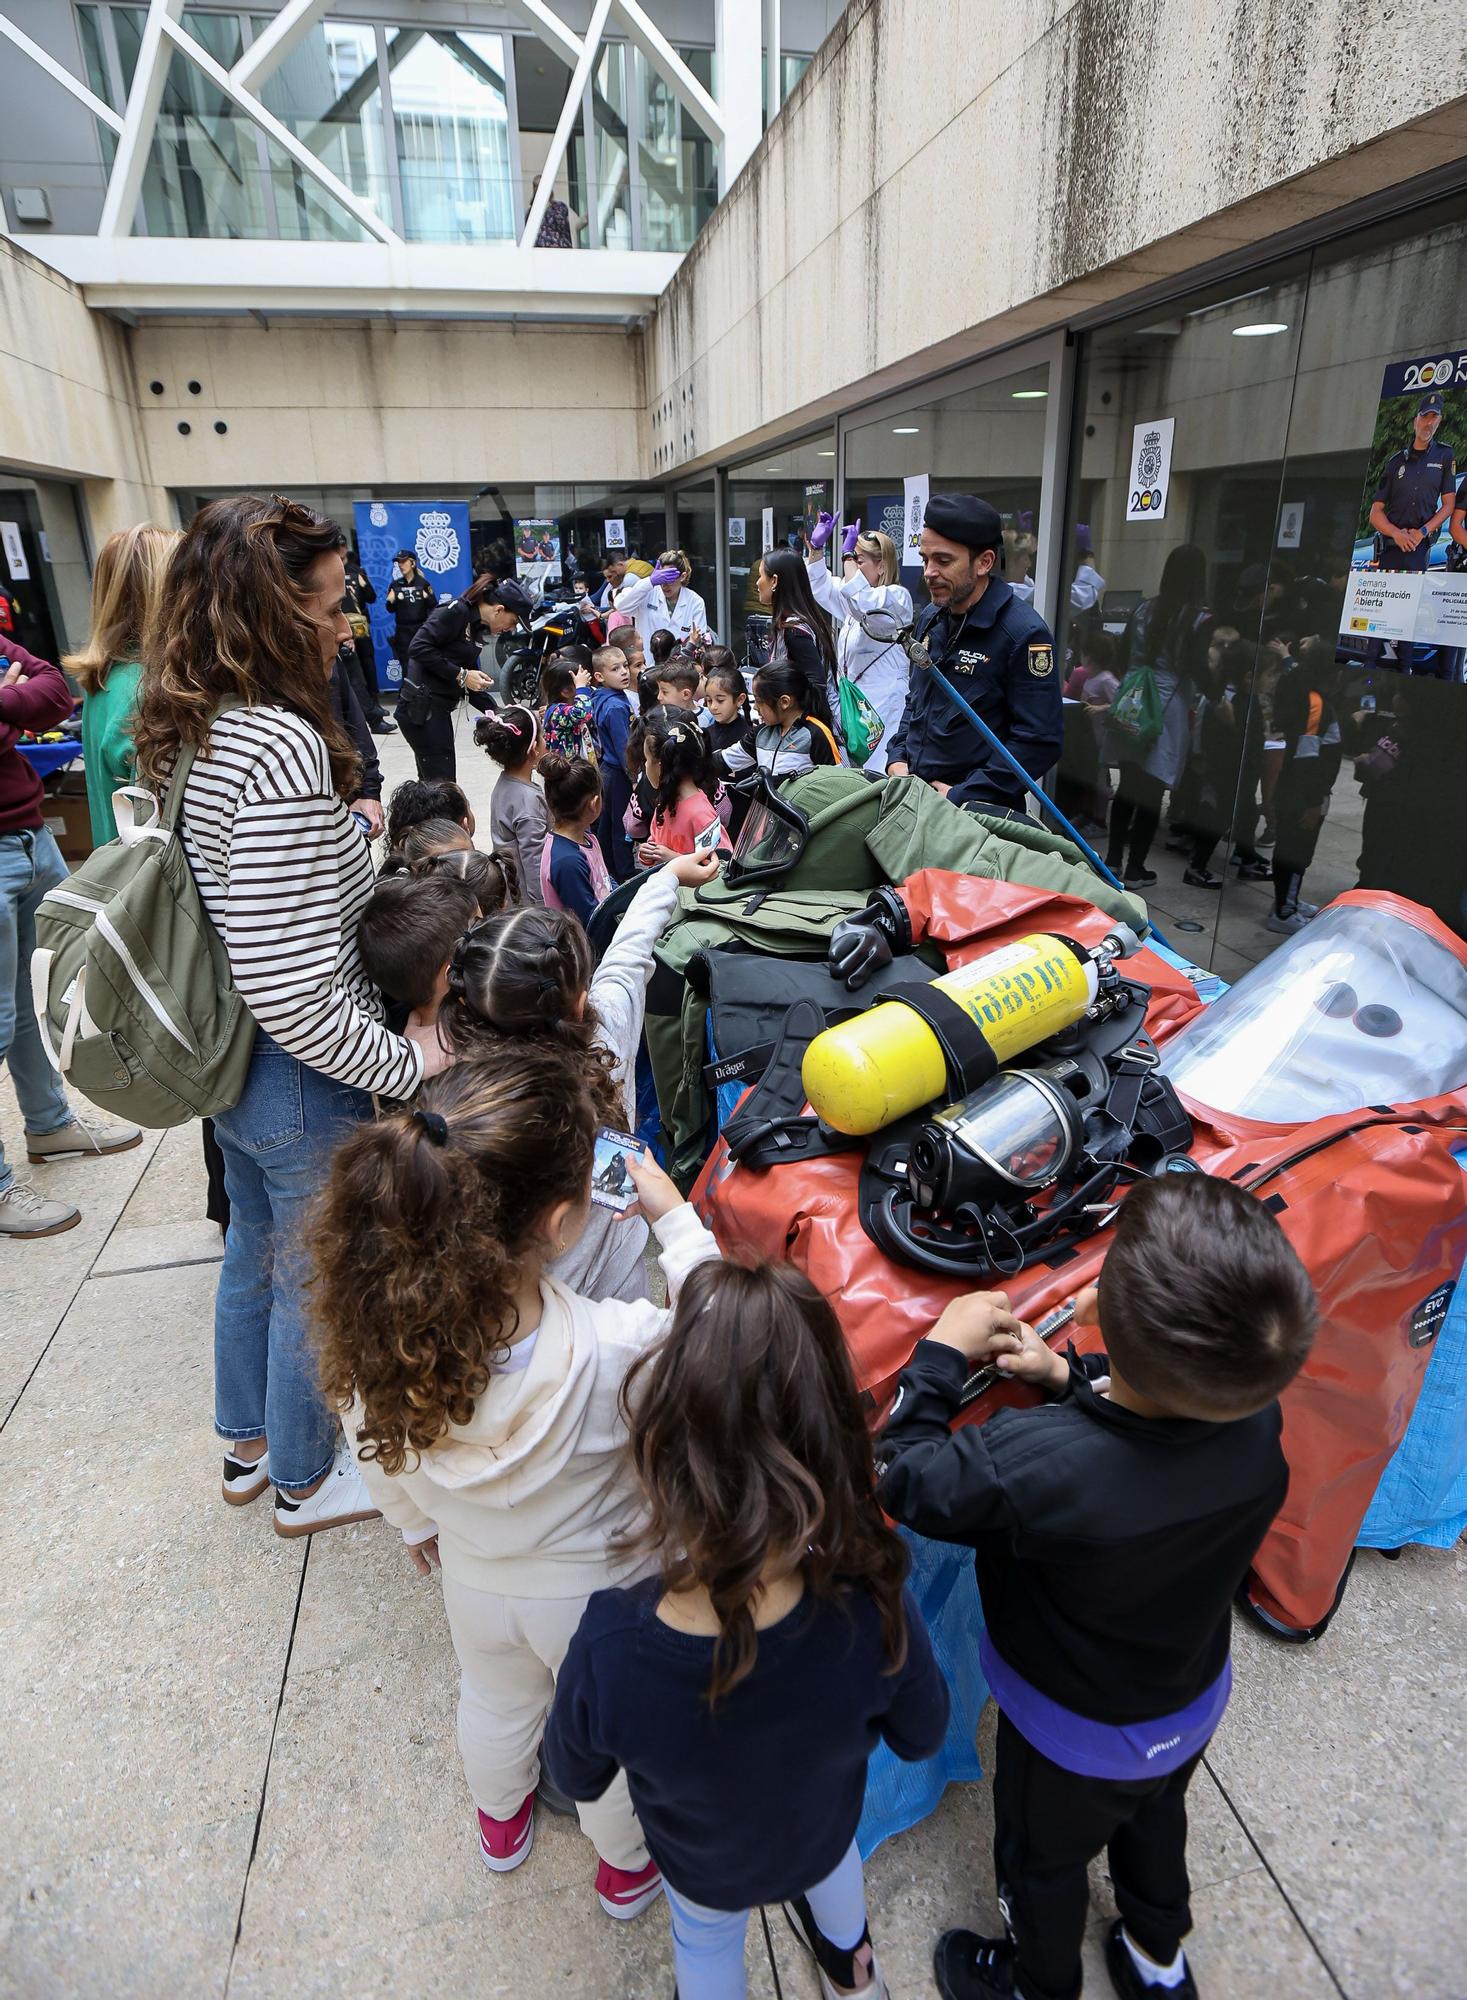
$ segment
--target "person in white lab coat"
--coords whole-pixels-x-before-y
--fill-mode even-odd
[[[892,539],[881,531],[862,533],[860,520],[845,529],[842,542],[843,576],[837,580],[826,563],[825,545],[834,532],[834,518],[822,512],[809,539],[807,563],[815,599],[836,623],[837,673],[849,677],[880,715],[885,728],[881,742],[862,768],[872,772],[885,772],[889,745],[902,718],[908,691],[908,660],[896,638],[882,635],[880,625],[910,626],[913,616],[912,597],[899,580],[899,557]],[[838,690],[833,681],[827,691],[833,715],[839,713]],[[881,613],[876,637],[864,628],[862,620]]]
[[[703,598],[691,587],[692,563],[682,548],[664,550],[648,578],[628,574],[613,596],[614,609],[632,616],[650,657],[652,635],[659,630],[672,630],[680,644],[695,635],[708,639],[715,638]]]
[[[1105,580],[1095,567],[1091,530],[1086,524],[1078,523],[1074,532],[1074,544],[1076,564],[1070,591],[1071,609],[1079,613],[1098,611],[1105,586]]]

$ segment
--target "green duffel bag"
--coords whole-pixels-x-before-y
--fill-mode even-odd
[[[177,826],[194,748],[182,749],[161,814],[153,794],[127,786],[114,794],[120,837],[99,848],[39,904],[31,969],[35,1012],[48,1053],[65,1081],[93,1104],[148,1129],[164,1129],[233,1108],[243,1091],[256,1025],[233,983],[227,954],[199,895]],[[148,821],[135,822],[134,798],[152,808]]]

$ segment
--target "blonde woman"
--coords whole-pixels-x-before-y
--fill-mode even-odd
[[[883,739],[863,767],[872,773],[884,772],[890,744],[901,721],[908,692],[908,662],[901,645],[886,632],[912,624],[913,599],[899,580],[898,554],[892,538],[880,531],[862,533],[860,519],[845,529],[842,542],[843,576],[838,582],[826,564],[825,545],[835,530],[834,518],[822,512],[808,542],[807,565],[816,601],[832,616],[836,626],[837,674],[851,679],[881,716],[884,727]],[[838,691],[833,684],[829,690],[832,712],[839,713]],[[862,621],[869,618],[878,627],[875,635],[867,631]]]
[[[652,636],[657,630],[672,630],[680,644],[694,635],[710,640],[716,637],[710,625],[704,599],[691,587],[692,563],[681,547],[664,550],[649,576],[644,578],[628,573],[613,595],[613,609],[632,616],[649,656]]]
[[[180,538],[179,533],[145,523],[112,534],[99,551],[92,582],[90,635],[83,649],[62,662],[83,691],[82,730],[85,776],[93,842],[97,846],[117,838],[112,796],[118,786],[131,782],[135,771],[132,725],[141,673],[142,639],[159,606],[171,555]]]

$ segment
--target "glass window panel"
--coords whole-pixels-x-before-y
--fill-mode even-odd
[[[829,432],[768,452],[729,470],[727,485],[727,516],[730,610],[730,647],[742,658],[746,644],[748,618],[763,611],[755,588],[758,560],[765,546],[764,510],[772,510],[772,546],[802,547],[802,535],[820,511],[833,507],[835,468],[835,438]]]
[[[517,236],[505,79],[505,41],[499,34],[413,27],[390,30],[389,47],[395,132],[402,188],[405,232],[410,240],[448,242],[504,241]]]
[[[1304,653],[1306,667],[1323,668],[1321,694],[1341,732],[1338,768],[1327,790],[1299,754],[1299,704],[1282,682],[1269,718],[1269,737],[1283,740],[1271,814],[1277,838],[1270,857],[1284,892],[1321,906],[1353,886],[1392,891],[1428,907],[1459,935],[1467,936],[1467,845],[1454,830],[1450,808],[1467,764],[1467,652],[1420,635],[1398,640],[1339,630],[1350,566],[1392,568],[1414,558],[1377,544],[1367,513],[1382,468],[1454,459],[1458,504],[1467,494],[1467,323],[1460,279],[1467,242],[1467,204],[1459,196],[1407,223],[1401,219],[1314,252],[1278,502],[1269,513],[1267,600],[1272,617],[1304,636],[1317,633],[1324,647]],[[1442,395],[1443,414],[1424,448],[1415,430],[1421,388],[1382,398],[1388,367],[1422,361],[1455,364],[1429,387]],[[1467,565],[1467,549],[1452,536],[1453,515],[1423,542],[1426,583],[1460,607],[1467,596],[1467,573],[1456,576],[1449,562]],[[1252,950],[1278,948],[1279,934],[1259,931],[1250,893],[1228,884],[1220,925],[1221,939]],[[1327,808],[1321,824],[1311,824],[1316,792]]]
[[[927,473],[930,493],[973,491],[997,507],[1004,522],[1004,574],[1017,589],[1032,588],[1040,509],[1048,366],[1040,365],[938,398],[850,430],[846,443],[846,515],[887,533],[902,547],[904,478]],[[917,566],[904,567],[903,578],[918,610],[929,601]]]
[[[370,202],[382,220],[391,222],[389,166],[378,73],[375,29],[330,20],[316,27],[263,83],[261,95],[266,108],[352,191]],[[324,220],[327,234],[358,236],[361,228],[333,203],[320,204],[310,178],[285,155],[283,170],[273,170],[279,231],[283,237],[316,236]]]
[[[681,105],[669,86],[638,51],[633,53],[640,88],[641,128],[638,138],[638,170],[641,187],[641,248],[666,251],[686,251],[710,214],[718,199],[716,153],[710,138]],[[694,73],[712,68],[709,62],[698,64],[697,57],[708,58],[709,51],[682,51]]]
[[[1069,709],[1060,787],[1118,873],[1137,882],[1172,940],[1230,978],[1268,948],[1270,821],[1282,757],[1273,735],[1274,694],[1300,634],[1282,631],[1267,583],[1307,280],[1300,260],[1098,332],[1085,343],[1078,382],[1069,547],[1061,583],[1061,638],[1069,671],[1099,669],[1084,710]],[[1105,723],[1106,667],[1122,679],[1129,664],[1155,663],[1163,714],[1161,737],[1142,759],[1130,754]],[[1164,511],[1129,520],[1134,449],[1158,419],[1174,422]],[[1237,886],[1237,899],[1222,900],[1223,876]]]
[[[721,631],[717,591],[716,521],[714,484],[711,480],[703,484],[684,488],[675,493],[676,521],[676,544],[684,550],[692,564],[692,586],[703,599],[712,625]]]
[[[591,183],[592,212],[588,220],[586,238],[591,244],[618,249],[632,249],[630,159],[627,108],[626,46],[619,43],[603,45],[594,68],[591,89],[593,144]]]
[[[181,51],[173,50],[158,121],[143,182],[142,201],[150,236],[257,238],[270,234],[257,128]],[[238,17],[185,12],[181,25],[224,69],[232,68],[243,51],[242,28]],[[141,37],[142,10],[131,9],[117,22],[125,72],[136,64],[136,41]]]
[[[100,9],[94,5],[83,5],[76,8],[87,83],[92,92],[111,108],[115,107],[101,36]]]

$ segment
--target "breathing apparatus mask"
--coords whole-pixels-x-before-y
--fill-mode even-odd
[[[785,878],[801,857],[810,834],[809,816],[780,794],[763,771],[757,771],[746,778],[735,781],[730,788],[750,803],[733,854],[724,866],[724,882],[738,887]]]

